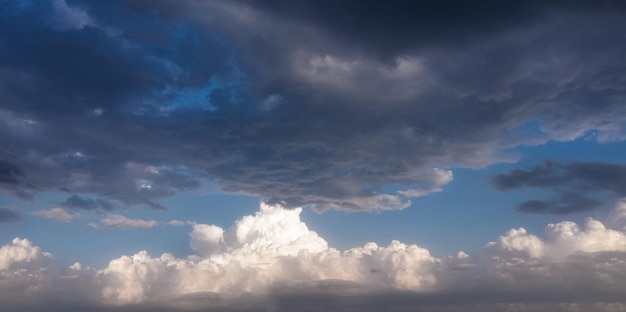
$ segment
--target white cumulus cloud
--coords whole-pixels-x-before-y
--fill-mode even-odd
[[[370,243],[343,251],[333,248],[300,219],[301,209],[290,209],[262,204],[257,214],[242,217],[227,229],[214,225],[191,223],[190,243],[195,254],[181,258],[168,253],[155,257],[144,251],[114,259],[104,268],[98,271],[76,264],[64,268],[52,256],[25,239],[17,238],[7,245],[0,248],[0,294],[12,293],[45,295],[56,298],[62,295],[71,297],[77,294],[96,305],[106,304],[121,305],[131,304],[174,305],[193,303],[200,306],[217,303],[250,301],[262,305],[269,304],[259,298],[270,298],[278,294],[284,296],[315,293],[327,295],[364,296],[387,294],[405,294],[407,300],[427,299],[442,302],[443,311],[461,311],[467,308],[467,298],[485,302],[484,310],[503,311],[515,307],[547,311],[569,301],[568,307],[587,307],[591,304],[606,306],[620,306],[626,281],[626,233],[606,226],[600,221],[589,218],[581,225],[568,221],[547,225],[543,233],[533,234],[522,228],[511,229],[473,256],[462,252],[443,258],[434,258],[426,248],[394,240],[386,246]],[[597,301],[577,303],[578,298],[588,293],[589,289],[601,294]],[[528,303],[528,298],[544,298],[544,303]],[[503,303],[491,304],[490,298],[504,298]],[[306,301],[312,305],[320,302]]]
[[[111,261],[108,267],[99,272],[106,285],[102,295],[110,303],[131,303],[207,292],[228,293],[265,292],[278,285],[292,285],[327,280],[340,280],[358,283],[370,288],[390,288],[409,290],[430,290],[436,283],[434,272],[438,260],[430,255],[429,251],[416,245],[407,245],[395,240],[388,247],[381,247],[374,243],[342,252],[328,246],[326,241],[308,228],[300,219],[301,208],[288,210],[281,207],[261,204],[261,209],[253,216],[245,216],[227,230],[213,225],[195,224],[190,235],[192,248],[199,254],[182,260],[167,253],[155,259],[143,251],[131,256],[125,256]]]
[[[81,301],[98,302],[99,288],[96,280],[92,278],[94,274],[93,270],[87,267],[83,268],[78,262],[69,267],[64,267],[50,253],[42,251],[40,247],[36,246],[28,239],[16,238],[10,243],[0,247],[0,302],[3,302],[3,312],[7,303],[16,300],[24,299],[28,302],[64,300],[74,302]],[[6,308],[9,311],[19,311],[16,309]]]
[[[582,226],[570,221],[564,221],[554,224],[547,225],[541,237],[528,233],[524,228],[512,229],[496,241],[487,243],[483,250],[489,254],[497,257],[506,258],[517,257],[538,259],[545,258],[551,260],[558,260],[579,253],[588,253],[618,251],[626,251],[626,234],[622,231],[607,228],[603,223],[592,218],[587,218]]]
[[[51,254],[46,252],[41,252],[40,248],[36,246],[33,246],[32,242],[26,239],[15,238],[11,243],[0,248],[0,271],[20,269],[31,268],[35,268],[46,264],[55,261]]]

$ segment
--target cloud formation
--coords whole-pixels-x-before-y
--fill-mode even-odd
[[[244,216],[226,230],[213,225],[195,224],[190,235],[191,245],[196,254],[181,259],[167,253],[154,258],[145,251],[111,260],[107,267],[97,271],[77,264],[66,267],[28,240],[17,238],[11,243],[0,248],[0,294],[4,297],[16,290],[42,297],[57,296],[52,305],[66,306],[71,311],[88,306],[105,311],[132,311],[144,308],[190,309],[248,311],[254,307],[261,311],[289,311],[296,303],[304,310],[334,309],[352,307],[371,312],[386,306],[393,311],[422,309],[426,311],[463,311],[470,307],[479,307],[495,311],[505,311],[515,308],[522,311],[566,311],[572,307],[587,308],[589,312],[624,306],[622,291],[626,281],[626,232],[608,228],[600,221],[589,218],[581,225],[567,221],[548,225],[542,234],[534,235],[521,228],[511,230],[488,244],[473,257],[461,252],[456,255],[441,258],[433,257],[426,248],[393,240],[387,247],[372,243],[343,251],[329,247],[326,241],[308,228],[300,219],[301,208],[288,210],[280,207],[263,204],[255,215]],[[68,292],[80,291],[85,301],[71,302]],[[11,304],[24,293],[6,302]]]
[[[372,243],[342,252],[328,247],[328,243],[299,220],[301,209],[286,210],[281,207],[262,204],[260,211],[253,216],[246,216],[236,222],[231,228],[224,230],[214,225],[196,224],[190,234],[192,248],[198,254],[185,259],[176,258],[168,253],[154,259],[144,251],[131,256],[125,256],[111,261],[108,267],[99,272],[107,285],[103,290],[103,296],[108,302],[122,304],[150,301],[160,301],[166,298],[190,295],[196,293],[242,294],[247,293],[266,293],[275,287],[307,287],[311,283],[327,280],[338,280],[363,287],[377,289],[393,288],[412,290],[428,290],[435,284],[430,267],[438,261],[426,250],[415,245],[408,245],[395,241],[385,248]],[[402,272],[395,270],[402,265]]]
[[[64,190],[68,195],[65,208],[102,209],[140,205],[163,210],[162,198],[200,187],[207,181],[215,182],[223,191],[259,195],[269,203],[293,207],[310,205],[317,210],[397,210],[409,207],[412,198],[445,188],[434,171],[484,167],[492,163],[516,161],[517,155],[506,152],[507,148],[580,138],[593,131],[598,142],[623,141],[624,92],[622,58],[626,50],[622,35],[624,7],[621,2],[607,0],[592,6],[582,1],[532,1],[506,6],[494,1],[473,1],[471,5],[452,1],[398,2],[383,5],[375,1],[316,1],[307,4],[284,1],[161,1],[99,2],[54,0],[19,5],[5,0],[0,21],[3,49],[0,56],[0,156],[0,188],[22,198],[32,198],[39,192]],[[540,202],[526,204],[525,211],[551,211]],[[565,202],[555,212],[581,209]],[[32,51],[47,51],[45,58]]]
[[[601,192],[609,192],[619,197],[626,196],[626,165],[610,163],[586,162],[577,162],[561,163],[548,160],[541,164],[529,170],[516,169],[506,174],[495,175],[492,179],[492,185],[498,189],[506,191],[507,190],[525,188],[534,188],[547,189],[555,192],[556,196],[550,200],[530,200],[522,203],[517,207],[518,211],[526,213],[541,213],[564,214],[594,209],[601,207],[603,203],[592,196]]]
[[[56,207],[50,210],[37,210],[31,213],[31,215],[42,217],[50,219],[54,219],[69,223],[75,218],[75,216],[67,212],[65,209]]]
[[[130,219],[126,217],[121,215],[112,214],[100,220],[99,224],[90,223],[89,225],[94,228],[98,229],[109,228],[123,229],[142,228],[151,228],[157,226],[159,222],[152,220]]]

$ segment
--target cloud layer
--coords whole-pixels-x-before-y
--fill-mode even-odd
[[[318,310],[323,308],[360,307],[367,312],[383,305],[395,311],[419,308],[429,311],[459,311],[471,306],[479,306],[496,311],[505,311],[513,307],[537,311],[553,309],[566,310],[574,306],[586,307],[595,312],[625,305],[621,293],[626,283],[626,231],[608,228],[600,221],[588,218],[582,226],[568,221],[548,225],[541,235],[533,235],[522,228],[510,230],[472,256],[460,251],[457,255],[440,258],[433,257],[426,248],[395,241],[384,247],[373,243],[343,251],[329,247],[326,241],[306,226],[299,218],[301,210],[262,204],[257,214],[243,217],[227,229],[205,224],[193,224],[189,239],[195,255],[179,258],[167,253],[155,258],[144,251],[111,260],[106,268],[96,270],[76,264],[65,268],[50,254],[42,251],[28,240],[17,238],[11,243],[0,248],[0,293],[3,297],[16,296],[8,303],[13,303],[20,298],[54,298],[53,304],[72,309],[86,305],[103,309],[132,310],[139,307],[166,306],[172,309],[230,309],[243,311],[255,306],[262,311],[286,310],[297,301],[305,309]],[[623,210],[619,203],[615,213]]]
[[[135,205],[164,209],[159,199],[201,187],[205,181],[215,182],[223,191],[259,195],[269,203],[295,207],[311,205],[318,210],[395,210],[407,208],[415,196],[445,189],[444,182],[435,172],[515,161],[518,156],[505,151],[512,146],[543,144],[549,140],[564,141],[589,136],[600,142],[623,140],[624,97],[622,56],[626,51],[622,37],[624,6],[620,1],[607,1],[591,6],[583,1],[532,1],[505,6],[496,1],[395,3],[382,5],[375,1],[316,1],[307,4],[284,1],[115,1],[99,2],[54,0],[18,3],[2,0],[0,72],[0,189],[27,200],[46,190],[67,192],[64,208],[106,210]],[[523,211],[543,211],[547,208],[536,202],[527,204]],[[559,211],[576,209],[566,204]]]

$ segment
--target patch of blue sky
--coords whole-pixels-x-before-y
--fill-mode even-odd
[[[174,82],[162,89],[156,97],[140,100],[141,106],[150,106],[157,109],[159,115],[167,115],[173,111],[183,109],[196,109],[211,112],[217,108],[211,102],[210,96],[213,91],[219,89],[237,89],[245,83],[248,75],[238,64],[234,47],[220,36],[209,34],[200,38],[185,25],[177,25],[168,39],[172,42],[165,51],[156,47],[150,59],[159,64],[168,72]],[[207,55],[206,59],[215,58],[221,59],[222,64],[209,62],[209,68],[196,70],[212,71],[208,80],[202,85],[186,83],[184,87],[178,86],[176,81],[185,81],[192,78],[188,62],[185,49],[190,47],[215,53],[217,55]]]
[[[517,166],[524,167],[535,165],[540,163],[546,159],[587,162],[591,161],[602,162],[622,163],[626,161],[626,142],[622,141],[614,141],[599,143],[593,138],[593,134],[598,132],[594,130],[586,132],[587,134],[576,140],[563,142],[551,141],[545,144],[530,147],[528,146],[518,146],[512,150],[519,152],[523,156]]]
[[[234,78],[239,79],[244,79],[248,78],[248,74],[244,71],[241,68],[236,60],[236,55],[232,55],[228,58],[227,63],[231,70],[231,72]]]
[[[215,90],[222,89],[239,89],[241,82],[234,80],[229,81],[220,79],[215,76],[213,76],[207,84],[200,88],[188,87],[180,88],[168,86],[161,93],[160,103],[155,103],[159,109],[159,113],[163,115],[167,115],[172,112],[178,110],[201,110],[207,112],[211,112],[215,111],[217,107],[211,102],[211,95]]]
[[[509,130],[509,134],[515,139],[522,140],[529,143],[522,144],[533,146],[541,143],[547,140],[548,135],[544,132],[543,127],[542,121],[534,119],[530,119],[519,125]]]

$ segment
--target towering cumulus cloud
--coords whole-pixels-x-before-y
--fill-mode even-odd
[[[190,234],[192,247],[198,254],[182,260],[166,254],[154,259],[145,252],[112,260],[107,268],[99,272],[106,286],[103,290],[104,299],[115,304],[162,300],[197,293],[241,294],[246,293],[268,293],[277,287],[311,287],[311,283],[317,283],[329,280],[337,280],[367,289],[384,289],[391,288],[421,291],[432,289],[436,282],[434,271],[438,260],[430,255],[428,251],[415,245],[408,245],[395,241],[385,248],[374,243],[342,252],[328,246],[327,242],[300,221],[301,208],[287,210],[281,207],[262,204],[260,210],[253,216],[243,217],[227,230],[211,225],[195,224]]]
[[[608,228],[601,222],[589,217],[582,226],[568,221],[548,225],[542,235],[533,235],[522,228],[512,229],[494,241],[487,243],[477,255],[471,256],[461,251],[457,255],[440,258],[434,257],[425,248],[396,241],[384,247],[373,243],[343,251],[329,247],[326,241],[308,228],[300,219],[301,210],[263,204],[256,214],[243,217],[226,230],[213,225],[193,224],[190,239],[195,255],[179,258],[167,253],[154,258],[145,251],[111,260],[106,268],[99,270],[83,267],[78,263],[65,268],[48,253],[42,251],[28,240],[16,238],[13,242],[0,248],[0,287],[3,294],[14,293],[17,298],[37,294],[36,298],[48,297],[56,305],[67,304],[71,293],[82,294],[82,306],[121,310],[161,305],[174,309],[217,309],[227,303],[231,308],[246,310],[252,305],[264,311],[288,311],[294,299],[304,309],[318,310],[329,304],[334,308],[355,308],[365,311],[376,311],[381,305],[393,311],[404,311],[398,300],[409,306],[438,311],[461,311],[473,306],[495,311],[508,311],[516,306],[523,311],[564,310],[578,307],[588,311],[602,311],[623,304],[622,290],[626,283],[626,250],[626,232]],[[593,299],[580,299],[583,294],[595,294]]]

